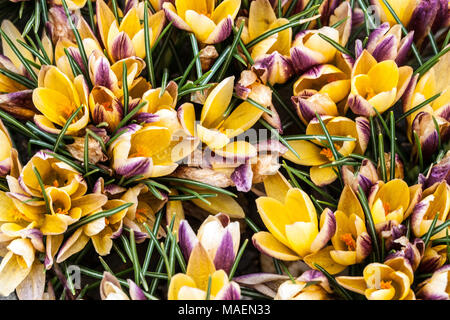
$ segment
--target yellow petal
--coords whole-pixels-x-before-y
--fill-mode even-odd
[[[294,224],[285,226],[286,237],[289,243],[291,248],[302,257],[304,257],[311,252],[311,245],[318,233],[318,229],[317,225],[311,222],[295,222]]]
[[[215,149],[214,152],[218,155],[225,158],[234,159],[247,159],[255,157],[257,155],[257,151],[254,146],[247,142],[242,140],[238,140],[227,144],[224,148],[220,149]]]
[[[225,132],[229,138],[236,136],[244,132],[249,129],[257,122],[264,112],[247,102],[243,102],[238,106],[222,124],[220,127],[220,130]]]
[[[404,209],[408,208],[410,200],[410,194],[409,189],[407,183],[400,179],[395,179],[390,181],[383,185],[377,194],[375,199],[381,199],[382,202],[389,205],[390,211],[393,211],[401,207]]]
[[[348,215],[355,214],[362,219],[365,219],[364,213],[360,203],[356,195],[353,191],[350,186],[346,185],[345,185],[340,197],[338,205],[338,210],[342,211]]]
[[[209,205],[198,199],[191,200],[194,204],[212,214],[216,214],[221,212],[227,214],[230,218],[237,219],[241,219],[245,217],[245,214],[241,206],[230,196],[222,194],[218,194],[217,197],[208,198],[207,200],[212,204]]]
[[[234,20],[240,8],[241,2],[241,0],[223,0],[219,5],[213,12],[211,18],[217,26],[223,19],[226,19],[229,15]]]
[[[123,18],[120,24],[119,28],[119,32],[123,31],[128,34],[129,37],[132,38],[140,31],[141,27],[141,26],[138,14],[136,7],[132,7]]]
[[[12,252],[8,252],[2,260],[0,267],[0,295],[7,296],[13,292],[16,288],[25,278],[28,274],[32,268],[24,268],[20,265],[16,256]]]
[[[300,159],[290,151],[290,150],[283,155],[283,157],[295,163],[300,165],[311,166],[316,166],[324,164],[328,162],[328,159],[320,153],[323,150],[317,146],[309,141],[300,140],[288,141],[288,144],[300,155]]]
[[[130,156],[138,156],[149,157],[162,151],[168,147],[170,143],[171,137],[168,129],[164,127],[149,126],[139,131],[132,136],[131,143]]]
[[[291,187],[289,183],[283,175],[278,171],[273,175],[269,175],[265,177],[263,181],[266,193],[268,197],[273,198],[281,202],[284,202],[288,191]]]
[[[216,271],[214,265],[204,247],[198,242],[192,251],[188,262],[186,274],[194,280],[197,288],[203,290],[207,290],[209,276],[213,274]]]
[[[337,263],[345,266],[349,266],[355,264],[356,264],[356,251],[347,251],[337,250],[334,250],[330,251],[330,253],[331,258]]]
[[[393,60],[387,60],[379,63],[370,69],[368,73],[371,88],[377,93],[389,91],[396,87],[399,79],[399,72],[398,68],[396,64]]]
[[[311,167],[310,170],[310,177],[313,182],[318,186],[322,186],[330,184],[333,182],[337,179],[337,175],[333,169],[333,167],[327,167],[323,168],[317,167]]]
[[[257,208],[262,220],[266,227],[275,238],[286,246],[290,246],[289,242],[286,237],[285,232],[285,226],[290,224],[295,221],[291,221],[284,204],[274,199],[266,197],[259,197],[256,201]]]
[[[344,288],[357,293],[364,295],[364,293],[367,288],[366,282],[365,281],[363,277],[362,277],[361,277],[339,276],[341,277],[336,277],[336,281]]]
[[[216,126],[221,120],[222,122],[223,115],[227,108],[231,100],[233,92],[234,80],[234,75],[221,81],[209,94],[206,100],[202,109],[200,123],[203,126],[207,128],[212,128]]]
[[[186,286],[189,287],[195,288],[196,286],[194,280],[190,277],[184,274],[179,273],[179,274],[174,275],[171,280],[170,283],[168,291],[168,300],[178,300],[178,294],[181,288]]]
[[[296,261],[301,258],[293,251],[291,249],[280,242],[268,232],[259,232],[254,234],[252,238],[254,244],[256,248],[265,254],[278,259],[285,261]]]
[[[212,129],[208,129],[199,124],[197,124],[197,134],[200,140],[206,144],[213,150],[219,149],[225,147],[225,145],[227,145],[230,140],[226,134],[220,132],[220,131]]]
[[[310,222],[314,224],[317,228],[318,224],[317,213],[315,208],[310,198],[304,191],[297,188],[293,188],[288,190],[285,201],[285,205],[288,209],[284,211],[288,216],[291,222]]]
[[[276,20],[276,16],[274,11],[269,1],[267,0],[257,0],[251,2],[250,7],[249,16],[249,20],[248,24],[249,28],[250,38],[253,39],[257,37],[268,30],[270,25]]]
[[[205,42],[214,30],[216,25],[211,19],[206,16],[202,14],[198,14],[198,13],[192,10],[187,10],[185,16],[186,23],[190,26],[194,33],[197,39],[201,42]]]
[[[338,264],[331,258],[330,253],[333,249],[333,246],[328,246],[315,253],[308,255],[303,259],[306,264],[312,268],[316,270],[315,264],[319,265],[331,274],[336,274],[344,270],[347,267],[339,264]]]

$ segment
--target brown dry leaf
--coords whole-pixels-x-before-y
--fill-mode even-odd
[[[89,163],[96,164],[99,162],[105,162],[108,158],[103,152],[99,142],[90,136],[88,139],[88,145]],[[74,137],[75,142],[69,145],[67,145],[67,149],[74,158],[80,161],[84,162],[84,150],[85,138]]]

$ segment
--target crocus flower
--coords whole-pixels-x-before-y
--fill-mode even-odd
[[[432,277],[419,284],[419,288],[417,292],[417,297],[421,299],[428,300],[450,300],[450,296],[447,289],[450,283],[450,265],[445,265],[433,273]]]
[[[363,276],[354,277],[348,276],[342,276],[336,277],[336,281],[342,286],[347,289],[365,296],[369,300],[415,300],[415,296],[411,288],[413,281],[413,271],[407,260],[403,258],[397,258],[385,262],[384,264],[380,263],[372,263],[364,267]]]
[[[370,253],[372,249],[372,241],[366,229],[364,212],[355,194],[349,186],[345,186],[342,192],[337,209],[335,213],[336,225],[336,231],[331,239],[334,249],[330,253],[331,258],[338,264],[345,266],[361,263]]]
[[[96,3],[96,8],[99,32],[104,46],[113,62],[126,58],[134,56],[141,58],[145,58],[146,54],[145,47],[145,36],[144,23],[142,22],[144,13],[143,10],[139,10],[137,5],[128,10],[126,14],[122,19],[120,23],[116,20],[113,12],[103,0],[98,0]],[[150,9],[149,14],[148,23],[150,39],[150,45],[153,46],[163,28],[165,20],[164,12],[161,10],[151,16]]]
[[[367,51],[379,62],[387,60],[394,60],[398,66],[403,65],[411,48],[414,32],[412,31],[402,38],[402,34],[401,25],[397,24],[392,27],[389,26],[389,23],[384,23],[370,33],[366,47]],[[362,48],[362,42],[358,41],[357,47]]]
[[[332,152],[327,145],[326,140],[316,141],[295,140],[289,142],[292,148],[300,155],[300,159],[290,151],[284,154],[283,157],[299,165],[311,166],[310,171],[311,180],[317,185],[321,186],[329,184],[337,179],[337,175],[330,164],[336,160]],[[329,117],[323,116],[322,119],[330,135],[353,138],[355,140],[334,143],[336,151],[345,157],[352,153],[363,154],[366,150],[370,135],[369,125],[367,119],[363,117],[359,117],[354,121],[344,117]],[[306,130],[306,134],[317,135],[323,135],[324,133],[320,124],[317,118],[313,118],[309,123]]]
[[[104,256],[109,254],[113,245],[113,240],[121,235],[123,226],[123,219],[127,213],[126,209],[124,209],[110,216],[99,218],[80,227],[64,241],[60,248],[56,257],[56,262],[61,263],[74,254],[82,250],[87,244],[91,240],[96,252],[100,255]],[[95,210],[84,216],[92,215],[98,212],[113,209],[125,204],[124,200],[115,199],[104,202],[100,208],[96,206]],[[99,195],[93,194],[93,196],[101,196]]]
[[[441,57],[437,64],[419,79],[418,75],[414,76],[411,80],[405,92],[403,103],[403,111],[406,112],[434,96],[440,93],[440,96],[431,102],[408,116],[407,121],[408,129],[407,133],[410,141],[414,142],[413,132],[415,131],[418,135],[424,157],[428,158],[438,147],[439,136],[433,118],[434,117],[438,125],[440,137],[443,142],[447,141],[450,137],[450,96],[449,73],[442,70],[448,70],[450,63],[450,52]]]
[[[329,27],[323,27],[317,30],[308,30],[299,32],[296,36],[292,44],[290,51],[290,55],[293,66],[297,73],[302,73],[314,66],[331,62],[334,59],[337,49],[328,42],[320,37],[319,34],[322,34],[339,43],[339,30]]]
[[[253,69],[262,70],[266,75],[267,81],[272,84],[280,83],[284,83],[291,77],[293,70],[289,57],[292,38],[292,28],[288,28],[269,37],[250,48],[251,57],[254,61]],[[241,37],[245,45],[269,30],[282,26],[290,22],[285,18],[277,18],[274,10],[268,0],[257,0],[251,2],[250,6],[248,19],[243,17],[239,18],[238,24],[244,23],[244,28]]]
[[[371,116],[376,115],[374,108],[380,113],[384,112],[392,106],[401,98],[407,87],[412,75],[413,71],[411,67],[407,66],[398,67],[394,60],[385,60],[378,63],[376,59],[365,49],[356,61],[352,71],[351,82],[351,92],[348,98],[348,104],[351,110],[356,114],[366,116]]]
[[[306,124],[314,118],[316,112],[321,116],[325,115],[332,116],[344,115],[348,109],[346,103],[348,95],[350,91],[350,76],[352,65],[348,58],[337,52],[336,57],[336,63],[339,67],[329,64],[319,65],[311,68],[302,75],[293,85],[293,96],[291,99],[295,107],[297,113],[301,120]]]
[[[371,188],[379,179],[377,169],[373,163],[368,159],[364,159],[361,163],[361,165],[356,173],[353,166],[345,165],[341,167],[341,172],[343,180],[345,184],[350,186],[355,193],[357,193],[359,188],[357,187],[361,186],[363,190],[367,195]]]
[[[422,259],[419,266],[419,271],[423,273],[430,273],[435,271],[441,267],[446,263],[447,259],[447,245],[439,245],[432,247],[428,247],[425,251]]]
[[[63,127],[72,114],[81,106],[81,110],[67,129],[67,134],[76,134],[86,126],[89,120],[88,97],[88,89],[86,84],[82,75],[77,76],[73,82],[62,72],[57,67],[44,65],[40,69],[38,81],[38,87],[33,92],[33,102],[36,107],[42,114],[40,115],[35,115],[34,120],[37,125],[43,130],[52,133],[58,134],[61,130],[55,126]]]
[[[209,94],[202,108],[200,122],[195,128],[195,116],[193,104],[183,104],[178,110],[178,116],[183,127],[193,136],[197,136],[203,142],[207,144],[209,148],[227,158],[248,158],[251,154],[257,151],[247,143],[237,141],[233,143],[227,148],[230,138],[237,136],[252,127],[262,115],[263,111],[245,101],[238,106],[227,116],[225,112],[229,106],[233,94],[234,80],[234,75],[221,81]]]
[[[177,274],[171,279],[168,291],[168,300],[205,300],[207,297],[207,292],[209,279],[211,279],[210,300],[240,300],[240,288],[238,284],[232,281],[230,282],[226,273],[224,270],[216,270],[214,265],[207,252],[199,241],[193,248],[188,262],[186,274]]]
[[[380,181],[372,187],[371,193],[369,197],[369,204],[374,223],[376,225],[386,223],[389,221],[393,221],[400,225],[413,211],[414,207],[420,198],[421,194],[421,189],[419,185],[408,187],[407,183],[400,179],[393,179],[385,184]]]
[[[129,291],[130,299],[128,296],[122,289],[120,283],[115,276],[105,270],[100,286],[100,296],[102,300],[131,300],[147,300],[142,290],[131,280],[127,278],[127,282],[129,287]]]
[[[411,223],[412,231],[416,237],[423,236],[429,229],[436,215],[438,215],[436,223],[436,227],[449,220],[448,219],[448,214],[450,210],[450,187],[445,180],[430,187],[423,191],[422,199],[414,208],[412,214]],[[448,227],[430,238],[434,239],[447,236],[446,235]]]
[[[325,209],[320,217],[320,223],[314,206],[308,195],[302,190],[295,188],[291,188],[281,176],[277,176],[264,181],[267,196],[258,198],[256,202],[259,214],[269,232],[263,231],[256,233],[252,238],[254,246],[261,252],[269,256],[285,261],[293,261],[302,260],[308,264],[311,268],[315,268],[314,263],[319,264],[332,274],[338,273],[344,269],[341,265],[334,263],[330,256],[331,246],[326,246],[336,231],[336,218],[331,210]]]
[[[275,300],[330,300],[331,296],[332,290],[327,279],[323,274],[323,273],[317,270],[309,270],[304,272],[301,276],[296,279],[294,284],[290,279],[281,284],[276,295]]]
[[[167,175],[173,172],[178,165],[177,162],[188,156],[198,146],[199,140],[193,137],[187,136],[177,119],[177,111],[166,109],[161,109],[156,114],[156,121],[144,127],[135,124],[119,129],[127,131],[111,144],[109,148],[109,153],[112,160],[112,168],[120,175],[126,177],[141,175],[143,179],[150,177],[154,177]]]
[[[174,4],[168,1],[162,5],[168,20],[173,22],[174,26],[185,31],[194,33],[198,41],[207,44],[213,44],[221,42],[227,38],[231,33],[234,20],[240,8],[241,0],[226,0],[221,2],[219,6],[215,7],[215,0],[205,1],[207,0],[176,0]]]
[[[200,242],[213,262],[217,270],[221,269],[229,273],[233,264],[239,248],[240,237],[239,222],[230,222],[230,218],[224,214],[219,214],[214,216],[209,216],[201,225],[196,235],[186,220],[180,221],[179,234],[179,243],[186,261],[188,261],[192,251],[198,241]]]

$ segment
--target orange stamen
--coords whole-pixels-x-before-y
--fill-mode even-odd
[[[324,155],[325,156],[330,160],[334,159],[333,158],[333,155],[331,149],[327,148],[323,148],[320,152],[320,154]]]
[[[53,184],[54,187],[59,187],[59,183],[58,183],[57,179],[55,179],[52,184]]]
[[[346,244],[349,251],[354,251],[356,248],[356,243],[354,239],[353,238],[352,234],[348,233],[347,233],[340,235],[340,240],[344,242]]]
[[[392,284],[391,286],[392,281],[381,281],[380,284],[380,289],[388,289],[392,288]]]
[[[146,210],[144,209],[137,209],[135,214],[135,218],[139,223],[143,223],[147,221],[146,212]]]
[[[383,203],[383,207],[385,212],[386,217],[391,211],[391,209],[389,203]]]
[[[104,102],[100,105],[102,105],[106,111],[111,112],[113,111],[112,104],[111,102],[107,101],[108,102]]]

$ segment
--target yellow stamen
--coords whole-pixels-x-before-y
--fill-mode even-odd
[[[354,251],[356,248],[356,243],[354,239],[353,238],[352,234],[348,233],[347,233],[340,235],[340,240],[344,242],[346,244],[349,251]]]

